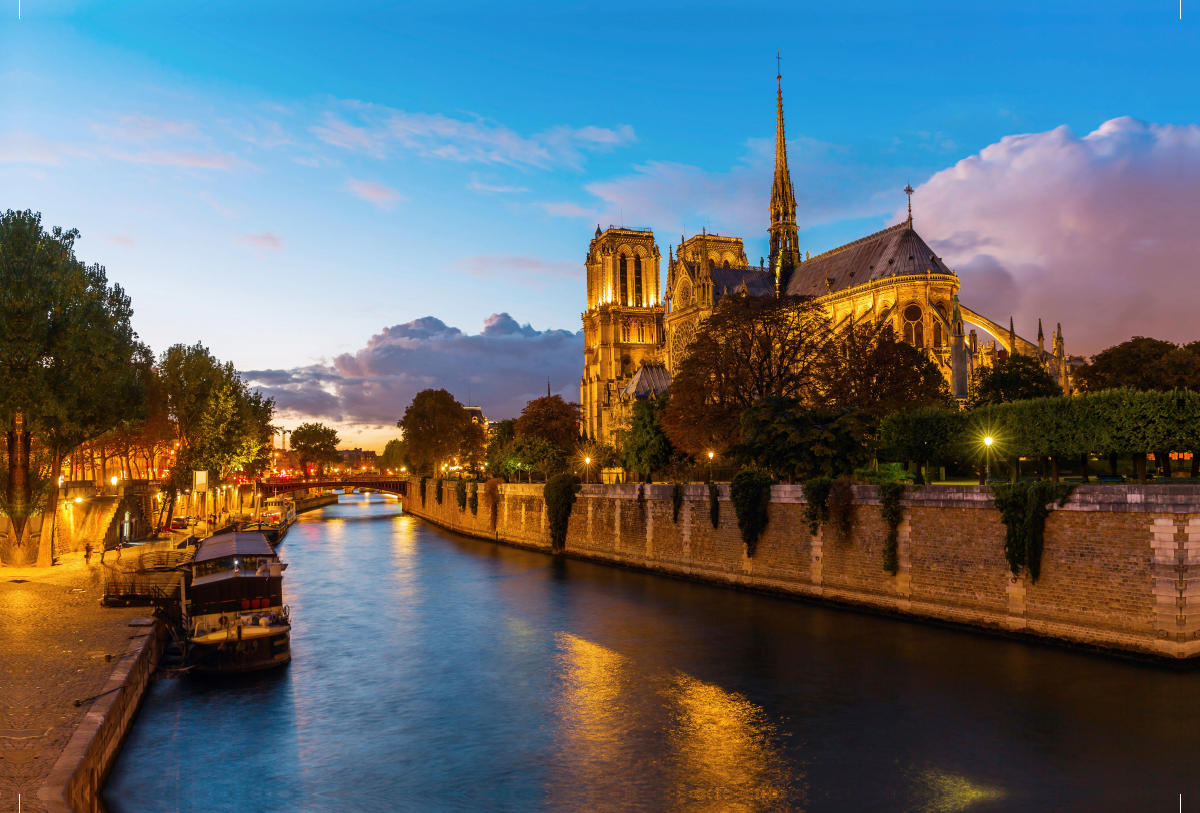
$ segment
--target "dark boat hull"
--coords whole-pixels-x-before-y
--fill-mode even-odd
[[[194,671],[209,673],[231,673],[255,671],[285,665],[290,659],[290,627],[277,633],[253,639],[240,641],[233,639],[216,644],[192,643],[189,660],[194,664]]]

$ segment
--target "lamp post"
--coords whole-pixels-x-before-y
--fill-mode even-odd
[[[985,453],[985,485],[989,479],[990,481],[990,449],[994,442],[993,438],[989,436],[984,437]]]
[[[585,482],[590,483],[590,456],[585,458]]]
[[[714,456],[714,452],[710,451],[707,453],[708,459],[708,484],[712,484],[712,463]]]

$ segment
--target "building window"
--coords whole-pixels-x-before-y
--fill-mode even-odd
[[[620,288],[620,304],[625,305],[629,305],[629,297],[627,273],[627,258],[623,253],[620,257],[619,266]]]
[[[624,324],[621,329],[622,336],[622,340],[625,344],[630,342],[630,327],[628,324]]]
[[[943,327],[940,319],[935,319],[933,329],[933,346],[938,349],[942,348],[943,344],[945,340],[943,336]],[[939,303],[936,308],[943,318],[945,317],[945,308]]]
[[[924,348],[924,342],[922,316],[922,310],[918,305],[913,304],[906,307],[903,313],[904,319],[904,339],[915,347]]]
[[[637,340],[640,344],[645,342],[645,328],[644,324],[639,323],[637,329]]]
[[[641,307],[643,303],[642,290],[642,264],[641,257],[634,257],[634,303],[637,307]]]

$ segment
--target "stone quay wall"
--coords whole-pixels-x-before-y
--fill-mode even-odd
[[[167,636],[165,628],[159,621],[130,639],[126,652],[59,758],[38,795],[49,813],[103,813],[107,810],[100,797],[100,791],[132,725],[143,696],[163,651]]]
[[[997,631],[1170,659],[1200,657],[1200,486],[1085,485],[1077,488],[1062,508],[1055,506],[1046,522],[1041,574],[1036,583],[1012,575],[1003,556],[1004,527],[987,486],[929,486],[905,489],[898,543],[900,570],[894,576],[882,568],[882,553],[887,531],[875,486],[855,486],[854,522],[848,540],[826,525],[814,536],[809,532],[801,486],[773,486],[767,527],[751,558],[740,536],[727,485],[719,486],[719,523],[711,525],[708,485],[686,485],[677,523],[673,520],[672,485],[588,485],[584,485],[573,507],[564,554],[718,584],[786,594]],[[443,504],[435,503],[435,480],[429,479],[423,505],[417,477],[411,480],[404,510],[460,534],[549,551],[550,545],[542,484],[502,484],[494,515],[480,483],[478,513],[458,509],[452,480],[445,481]]]

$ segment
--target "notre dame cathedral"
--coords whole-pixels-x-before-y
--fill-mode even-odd
[[[1040,327],[1036,345],[1005,328],[959,303],[959,278],[914,230],[910,201],[907,220],[809,259],[800,256],[795,197],[787,161],[781,81],[777,75],[777,121],[775,165],[769,208],[769,259],[766,265],[750,266],[741,239],[702,232],[669,249],[665,293],[660,297],[660,254],[651,229],[597,228],[587,254],[587,309],[582,315],[585,338],[581,401],[585,432],[592,439],[611,443],[615,432],[626,425],[633,402],[665,392],[701,325],[725,296],[811,295],[824,305],[835,327],[891,324],[899,337],[927,353],[944,374],[955,397],[965,400],[971,371],[1014,353],[1039,358],[1069,395],[1072,360],[1066,356],[1060,324],[1047,347]],[[965,323],[981,328],[991,338],[982,341],[974,328],[964,334]]]

